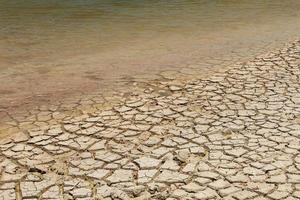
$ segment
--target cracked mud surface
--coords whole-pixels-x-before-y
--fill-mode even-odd
[[[163,73],[164,81],[154,82],[143,88],[136,86],[137,90],[120,98],[115,105],[104,105],[101,99],[94,98],[81,100],[82,105],[98,105],[97,109],[85,114],[76,116],[59,113],[56,106],[42,109],[28,117],[13,121],[7,124],[13,131],[22,130],[13,137],[2,139],[0,143],[0,199],[6,200],[13,199],[123,199],[166,199],[170,200],[177,199],[296,199],[300,197],[300,41],[296,41],[280,49],[258,57],[246,63],[238,63],[226,71],[217,73],[205,79],[198,79],[178,81],[175,74],[168,72]],[[13,128],[17,126],[23,129]]]

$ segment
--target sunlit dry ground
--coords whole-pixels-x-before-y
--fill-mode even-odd
[[[0,141],[0,199],[6,200],[13,199],[166,199],[291,199],[300,199],[300,42],[296,41],[280,49],[257,57],[249,62],[232,65],[227,71],[218,73],[199,79],[180,79],[181,74],[177,72],[165,72],[160,75],[164,78],[141,87],[137,84],[129,94],[115,94],[116,104],[111,101],[103,102],[103,98],[85,97],[77,104],[89,105],[90,111],[77,116],[57,111],[58,106],[41,108],[37,113],[32,113],[32,117],[20,118],[20,122],[12,121],[6,126],[23,125],[23,130]],[[29,124],[35,124],[34,128]]]

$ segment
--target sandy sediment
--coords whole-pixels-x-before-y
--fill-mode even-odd
[[[182,72],[167,71],[160,74],[161,78],[152,82],[136,83],[126,91],[105,96],[98,95],[84,96],[79,101],[74,99],[65,104],[42,107],[26,116],[6,123],[7,128],[2,128],[2,132],[14,133],[0,141],[0,199],[9,199],[157,199],[300,199],[300,154],[300,41],[294,41],[282,48],[257,57],[249,61],[232,65],[225,71],[200,78],[188,71]],[[60,113],[59,109],[69,111]]]

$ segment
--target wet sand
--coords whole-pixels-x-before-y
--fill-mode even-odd
[[[101,54],[79,55],[69,58],[36,64],[23,64],[1,69],[0,86],[1,97],[0,100],[0,112],[8,112],[12,114],[25,110],[29,110],[37,106],[49,105],[73,96],[84,95],[115,90],[121,91],[134,81],[141,82],[145,82],[161,78],[160,72],[168,70],[181,71],[190,70],[199,76],[223,69],[238,61],[244,61],[259,54],[268,50],[276,48],[297,35],[298,31],[291,33],[290,30],[285,33],[280,32],[274,33],[265,31],[257,37],[258,31],[242,30],[236,32],[228,31],[229,39],[224,38],[220,39],[221,35],[215,36],[216,40],[203,41],[200,46],[195,39],[191,39],[188,43],[183,44],[172,39],[174,49],[167,52],[163,49],[152,49],[159,41],[155,40],[148,43],[142,43],[146,46],[144,50],[128,49],[128,51],[121,49],[110,52],[105,55]],[[2,67],[7,63],[1,60]]]

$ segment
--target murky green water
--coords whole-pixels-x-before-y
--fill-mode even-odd
[[[250,54],[254,54],[260,49],[274,41],[283,41],[300,35],[300,0],[0,0],[0,86],[1,100],[22,99],[21,95],[29,96],[62,90],[70,90],[77,88],[95,85],[106,79],[115,80],[123,76],[130,76],[137,73],[145,73],[150,74],[166,68],[181,68],[189,64],[199,63],[208,58],[210,65],[198,65],[204,69],[215,65],[214,60],[228,60]]]
[[[181,43],[188,42],[196,37],[197,41],[213,39],[214,34],[224,31],[251,27],[262,24],[271,24],[283,19],[293,18],[300,18],[300,0],[294,0],[120,0],[0,0],[0,33],[1,57],[5,60],[12,63],[19,63],[33,61],[41,61],[80,54],[111,52],[119,48],[125,48],[141,50],[148,47],[140,47],[141,43],[159,40],[158,44],[149,48],[162,48],[169,49],[173,47],[168,39],[173,38],[176,44],[180,38]]]

